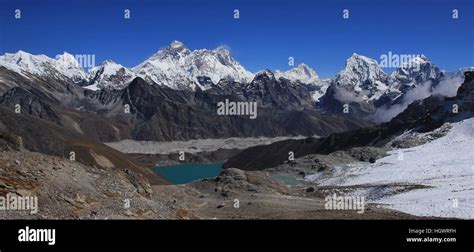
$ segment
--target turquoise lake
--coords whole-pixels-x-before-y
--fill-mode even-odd
[[[153,168],[154,171],[166,179],[170,182],[174,184],[185,184],[197,180],[206,178],[215,177],[219,175],[222,169],[222,163],[215,163],[211,164],[183,164],[167,166],[157,166]]]

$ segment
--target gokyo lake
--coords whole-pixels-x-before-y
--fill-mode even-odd
[[[197,180],[206,178],[215,177],[219,175],[222,169],[222,163],[214,163],[212,164],[184,164],[165,166],[154,166],[153,170],[173,184],[185,184]]]

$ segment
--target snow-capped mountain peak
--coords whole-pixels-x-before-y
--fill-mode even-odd
[[[56,60],[65,64],[70,65],[75,65],[77,67],[81,66],[79,64],[79,63],[73,55],[67,52],[62,53],[64,54],[60,54],[55,57]]]
[[[213,50],[202,49],[193,51],[186,59],[184,68],[188,70],[190,76],[194,81],[199,76],[205,76],[210,77],[213,83],[217,83],[222,79],[230,79],[239,82],[248,82],[252,80],[253,74],[248,71],[238,62],[232,57],[230,51],[223,47],[219,47]]]
[[[377,61],[368,57],[354,53],[347,59],[345,68],[334,78],[334,82],[339,88],[343,88],[364,100],[369,100],[378,99],[388,87],[387,88],[386,82],[387,76],[379,65]]]
[[[178,61],[182,59],[191,53],[191,51],[182,42],[178,41],[174,40],[176,41],[171,42],[168,46],[161,49],[150,57],[146,62],[149,61]]]
[[[6,68],[21,74],[27,77],[30,75],[43,76],[41,77],[67,78],[76,83],[84,81],[86,74],[83,68],[79,64],[73,55],[65,52],[53,59],[45,55],[34,55],[20,50],[15,53],[7,53],[1,56],[0,57],[0,65]]]
[[[89,85],[84,87],[93,90],[104,89],[122,89],[128,85],[137,75],[129,69],[111,60],[105,60],[98,66],[94,67],[90,70],[88,74],[88,78],[90,81]]]
[[[184,43],[180,42],[181,41],[174,40],[170,45],[170,47],[174,49],[185,48],[185,47]]]
[[[402,62],[402,63],[399,69],[405,71],[410,70],[414,71],[413,70],[419,71],[420,70],[420,66],[428,64],[430,65],[434,65],[425,55],[421,55],[413,58],[406,62]]]
[[[272,71],[268,69],[265,69],[260,71],[255,74],[254,80],[258,79],[262,79],[275,80],[275,76],[273,72]]]
[[[381,79],[385,77],[386,75],[381,68],[376,60],[370,58],[359,54],[354,53],[346,60],[346,67],[338,74],[344,77],[348,77],[356,80],[363,81],[369,80],[369,81]]]
[[[287,71],[283,72],[282,72],[278,70],[275,72],[275,76],[279,79],[281,77],[288,79],[292,81],[299,81],[306,84],[313,84],[317,83],[321,81],[315,70],[311,68],[307,65],[303,63],[301,63],[296,67]]]
[[[443,76],[443,72],[425,56],[421,54],[421,56],[416,57],[405,63],[399,68],[393,72],[388,76],[388,81],[390,85],[390,89],[396,91],[404,92],[418,85],[426,82],[429,80],[433,80],[438,79]]]
[[[7,53],[1,56],[0,57],[0,65],[12,70],[21,74],[29,73],[34,74],[41,74],[44,72],[43,69],[46,64],[50,63],[52,59],[51,59],[44,55],[33,55],[29,53],[20,50],[15,53]]]
[[[218,46],[217,48],[213,49],[214,52],[224,55],[230,55],[230,50],[224,46]]]
[[[60,70],[63,74],[70,78],[76,83],[82,82],[83,81],[87,79],[87,75],[86,73],[80,64],[77,60],[72,54],[65,52],[62,54],[58,55],[55,57],[56,61],[55,64],[56,68]]]
[[[240,82],[247,82],[251,81],[253,74],[248,71],[235,60],[227,49],[223,47],[219,47],[213,50],[202,49],[191,51],[181,42],[177,41],[173,41],[169,46],[161,50],[145,61],[132,69],[137,75],[150,82],[168,86],[174,89],[189,89],[193,90],[198,86],[202,89],[206,89],[210,87],[206,85],[201,85],[198,79],[204,77],[209,77],[214,84],[218,83],[222,79],[231,79]]]
[[[338,74],[341,79],[345,79],[351,82],[358,81],[375,81],[380,80],[386,77],[386,75],[381,68],[376,60],[354,53],[353,52],[352,56],[347,59],[345,68]]]
[[[215,49],[213,49],[210,53],[214,54],[217,58],[221,64],[228,66],[232,66],[236,64],[239,64],[231,55],[230,51],[227,48],[220,46]]]
[[[429,61],[429,59],[423,54],[418,57],[415,57],[420,60]]]
[[[275,76],[277,79],[284,78],[289,80],[293,82],[299,82],[311,85],[310,90],[310,94],[315,102],[319,102],[320,97],[322,97],[325,93],[330,84],[329,80],[321,80],[315,70],[303,63],[301,63],[294,68],[284,72],[278,71],[280,70],[275,71]]]

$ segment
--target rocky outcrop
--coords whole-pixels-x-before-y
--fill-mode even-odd
[[[176,210],[160,197],[151,193],[150,185],[142,176],[130,170],[123,171],[115,169],[99,169],[59,157],[23,150],[25,151],[5,151],[0,156],[0,195],[37,196],[37,205],[30,204],[28,209],[20,211],[0,211],[0,219],[125,219],[150,219],[174,218]]]
[[[222,197],[231,197],[232,195],[244,193],[280,193],[284,194],[288,192],[285,185],[277,181],[273,180],[268,176],[262,173],[248,172],[238,169],[234,168],[230,168],[222,171],[220,175],[214,179],[215,185],[215,192],[219,193]]]
[[[139,174],[125,168],[124,172],[125,176],[136,189],[138,194],[139,194],[145,197],[149,197],[154,193],[150,184],[143,176],[144,175]]]

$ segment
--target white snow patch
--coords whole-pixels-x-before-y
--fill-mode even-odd
[[[408,183],[432,186],[432,188],[414,190],[379,199],[371,203],[383,204],[391,208],[419,216],[451,217],[455,218],[474,219],[474,117],[460,122],[453,123],[452,128],[447,135],[420,146],[404,149],[400,149],[389,152],[389,156],[379,159],[375,164],[359,163],[337,168],[335,175],[328,178],[323,178],[319,175],[306,176],[306,180],[315,181],[322,185],[342,185],[346,186],[370,184],[375,185],[397,183]]]

